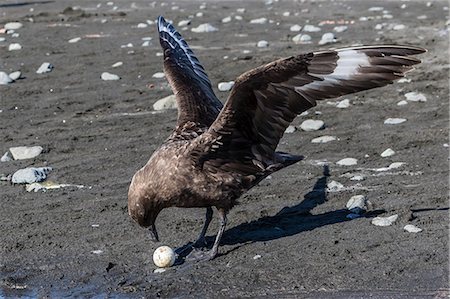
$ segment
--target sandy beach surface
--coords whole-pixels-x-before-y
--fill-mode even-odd
[[[0,203],[0,297],[175,298],[449,298],[448,266],[449,100],[449,26],[447,1],[206,1],[151,2],[147,1],[21,1],[5,0],[0,3],[0,29],[10,22],[21,22],[22,28],[0,31],[0,70],[8,74],[20,70],[21,78],[0,87],[0,156],[17,146],[41,146],[43,150],[36,158],[1,162]],[[231,81],[245,71],[278,58],[317,50],[365,44],[408,44],[426,48],[428,52],[419,56],[423,62],[402,81],[389,86],[323,102],[294,120],[295,130],[283,137],[278,150],[304,155],[304,160],[269,177],[245,195],[231,212],[218,257],[212,261],[197,263],[185,262],[156,274],[151,254],[160,245],[180,247],[194,241],[203,224],[205,210],[171,208],[163,211],[157,222],[162,243],[156,244],[149,240],[147,231],[133,223],[127,213],[127,191],[132,176],[171,132],[176,122],[177,110],[154,111],[153,103],[172,93],[166,80],[152,75],[162,71],[162,57],[154,21],[159,14],[173,21],[206,69],[218,97],[224,102],[229,93],[217,90],[217,83]],[[12,184],[7,177],[22,167],[52,167],[46,182],[78,185],[27,193],[24,185]],[[355,219],[348,218],[347,202],[354,195],[364,195],[369,202],[366,213]],[[298,127],[307,119],[321,120],[326,124],[323,130],[304,132]],[[392,225],[383,227],[372,224],[374,217],[399,216]],[[190,30],[206,22],[219,31],[200,33]],[[208,242],[212,243],[219,226],[215,217],[208,232]],[[334,33],[336,42],[318,45],[324,33]],[[36,74],[37,70],[45,61],[55,66],[49,73]],[[336,139],[325,143],[312,143],[313,138],[332,135]],[[118,75],[120,80],[101,80],[102,72]],[[399,124],[384,124],[387,118],[401,118],[407,120]],[[408,223],[423,230],[417,233],[407,232],[404,228]],[[357,159],[355,166],[336,163],[345,158]],[[404,95],[413,92],[423,94],[419,102]],[[302,44],[292,40],[299,33],[304,37]],[[390,148],[396,153],[385,157],[380,154]],[[256,47],[261,40],[268,41],[268,47]],[[300,31],[290,31],[293,25],[301,26]]]

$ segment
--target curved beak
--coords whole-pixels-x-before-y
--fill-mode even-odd
[[[150,238],[153,242],[159,242],[159,239],[157,231],[154,223],[152,224],[151,224],[149,228]]]

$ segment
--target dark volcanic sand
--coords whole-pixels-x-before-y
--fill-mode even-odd
[[[353,106],[341,110],[323,101],[306,116],[297,118],[293,124],[298,125],[306,118],[323,119],[327,126],[323,131],[286,133],[278,149],[306,156],[305,160],[274,175],[245,195],[231,212],[219,256],[214,261],[176,266],[160,274],[153,273],[152,252],[160,245],[181,246],[195,239],[203,223],[204,209],[166,209],[157,220],[162,244],[151,243],[145,230],[132,223],[127,213],[127,189],[132,176],[171,132],[178,113],[174,110],[151,115],[155,101],[171,93],[165,80],[151,78],[152,74],[163,69],[155,25],[142,29],[135,28],[137,24],[162,14],[176,23],[199,11],[200,2],[191,1],[154,5],[141,1],[117,1],[117,12],[104,1],[5,1],[0,3],[0,24],[17,20],[24,24],[16,38],[6,35],[7,40],[0,43],[0,70],[8,72],[20,69],[25,78],[7,86],[0,86],[0,155],[13,146],[42,145],[46,151],[35,159],[0,163],[0,173],[8,174],[27,166],[50,166],[54,168],[48,180],[85,185],[83,189],[69,188],[29,194],[23,187],[1,182],[1,208],[0,297],[33,296],[45,297],[80,296],[209,298],[224,297],[381,298],[445,298],[448,294],[448,149],[442,145],[448,142],[448,43],[446,1],[433,1],[429,8],[424,1],[282,1],[269,5],[254,1],[217,1],[208,3],[202,17],[194,17],[190,28],[208,22],[220,29],[214,33],[182,32],[205,67],[215,87],[218,82],[231,80],[244,71],[277,58],[313,50],[362,44],[399,43],[425,47],[430,51],[420,57],[424,62],[408,75],[412,81],[349,96]],[[342,19],[356,21],[344,33],[337,33],[338,44],[317,46],[321,34],[332,31],[334,25],[324,25],[321,32],[311,33],[313,44],[296,45],[291,40],[295,33],[289,31],[290,25]],[[359,219],[348,220],[345,206],[350,196],[364,193],[373,205],[371,213]],[[410,91],[423,92],[429,100],[425,103],[410,102],[405,107],[396,105]],[[383,216],[398,214],[400,218],[391,227],[377,227],[370,223],[376,214]],[[351,188],[346,191],[326,193],[322,188],[333,179]],[[362,16],[382,16],[384,12],[367,10],[382,5],[394,18],[359,21]],[[324,144],[311,144],[311,139],[323,135],[336,135],[340,140]],[[407,25],[404,30],[383,29],[381,35],[373,28],[379,23]],[[368,169],[388,166],[391,162],[406,162],[400,169],[380,173]],[[37,75],[35,70],[46,60],[56,67],[51,73]],[[100,74],[105,71],[121,75],[121,81],[101,81]],[[347,157],[358,158],[357,166],[339,166],[334,162]],[[390,126],[382,124],[387,117],[407,118],[406,123]],[[222,17],[241,14],[245,20],[221,24]],[[403,230],[405,224],[414,224],[424,230],[414,235]],[[329,161],[330,177],[324,177],[318,161]],[[274,21],[263,25],[249,24],[250,19],[265,17]],[[362,173],[366,179],[360,182],[350,181],[347,173]],[[21,42],[23,50],[10,52],[6,49],[11,42]],[[395,149],[396,155],[382,159],[379,154],[388,148]],[[141,37],[153,36],[151,47],[141,47]],[[218,229],[216,217],[209,230],[210,242]],[[263,39],[270,43],[269,48],[259,49],[254,44]],[[113,69],[110,65],[123,60],[124,66]],[[85,12],[64,10],[79,5]],[[224,102],[228,93],[215,91]],[[78,43],[69,44],[68,39],[82,37]],[[246,7],[245,14],[235,12],[240,7]],[[86,38],[93,34],[101,34],[101,38]],[[119,47],[130,42],[134,48]]]

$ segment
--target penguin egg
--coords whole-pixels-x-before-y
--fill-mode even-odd
[[[153,254],[153,260],[154,264],[158,267],[163,268],[169,267],[173,265],[175,261],[175,253],[171,247],[167,246],[161,246],[156,249]]]

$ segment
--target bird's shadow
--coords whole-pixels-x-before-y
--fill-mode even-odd
[[[312,190],[306,194],[301,202],[296,205],[282,208],[278,213],[272,216],[263,217],[250,222],[240,224],[230,229],[225,232],[221,241],[221,245],[238,245],[222,255],[225,255],[243,245],[255,242],[264,242],[298,234],[305,231],[309,231],[324,226],[352,220],[346,216],[351,212],[346,209],[340,209],[319,214],[310,214],[313,209],[327,201],[327,182],[329,175],[329,167],[325,165],[323,171],[323,176],[317,180]],[[374,217],[385,212],[384,210],[375,210],[362,214],[361,217],[370,218]],[[191,244],[191,242],[179,248],[179,252],[183,256],[189,253],[187,249]],[[214,241],[215,237],[211,236],[207,238],[207,243],[211,246]]]

